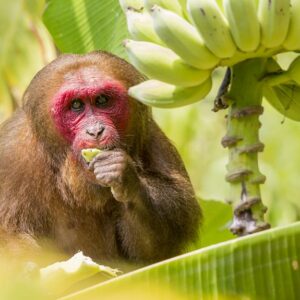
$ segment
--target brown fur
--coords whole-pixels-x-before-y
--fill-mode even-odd
[[[100,71],[120,81],[128,88],[144,79],[132,66],[124,61],[104,52],[94,52],[86,55],[63,55],[47,66],[35,76],[25,94],[23,106],[6,122],[1,126],[0,133],[0,225],[6,233],[12,236],[29,235],[34,239],[47,238],[65,252],[73,254],[80,250],[93,258],[108,261],[123,259],[141,262],[151,262],[161,260],[178,254],[184,249],[185,245],[196,237],[201,214],[189,179],[179,155],[152,119],[150,109],[131,99],[131,121],[124,149],[133,162],[139,182],[126,189],[139,189],[138,203],[116,201],[109,187],[102,187],[88,180],[79,163],[72,158],[70,146],[57,132],[49,113],[49,104],[54,93],[59,87],[64,75],[68,72],[90,65],[96,65]]]

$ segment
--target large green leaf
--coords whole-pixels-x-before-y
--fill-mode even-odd
[[[229,299],[300,299],[300,223],[296,223],[286,227],[278,228],[205,248],[139,270],[95,286],[64,298],[64,300],[101,299],[178,299],[201,299]],[[238,298],[231,298],[236,294]]]
[[[43,19],[57,46],[62,52],[83,53],[98,49],[109,51],[122,57],[124,54],[122,43],[126,36],[126,24],[124,15],[117,0],[49,0],[43,18]]]

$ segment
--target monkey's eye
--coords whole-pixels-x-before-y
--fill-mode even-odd
[[[71,106],[71,110],[77,112],[79,112],[83,110],[85,105],[81,99],[74,99],[73,101],[72,99]]]
[[[96,107],[100,107],[98,108],[104,107],[106,106],[110,99],[108,95],[102,94],[97,96],[96,95],[95,102]]]

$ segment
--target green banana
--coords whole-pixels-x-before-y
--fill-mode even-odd
[[[216,56],[212,54],[204,44],[202,38],[193,26],[183,18],[172,12],[155,5],[151,11],[154,27],[157,34],[165,44],[190,65],[191,65],[200,69],[210,69],[215,67],[220,61]]]
[[[148,42],[143,42],[130,40],[126,40],[124,44],[131,62],[140,72],[145,74],[150,78],[160,80],[172,84],[183,86],[194,86],[202,83],[210,76],[211,72],[210,70],[200,70],[188,65],[171,50],[167,48]]]
[[[300,40],[299,36],[300,30],[300,1],[298,0],[290,0],[290,4],[291,6],[290,10],[291,14],[290,19],[290,23],[288,33],[286,38],[283,44],[284,48],[288,50],[300,50]]]
[[[121,7],[124,12],[125,13],[126,13],[128,8],[134,9],[134,10],[138,11],[142,11],[144,7],[144,5],[143,0],[119,0],[119,3]]]
[[[163,43],[156,33],[155,33],[153,25],[153,21],[151,17],[148,12],[139,12],[132,9],[128,9],[126,12],[127,23],[128,31],[129,32],[131,37],[135,40],[149,41],[152,42],[159,44],[163,44]]]
[[[287,35],[289,25],[290,17],[290,0],[260,0],[258,7],[258,16],[261,26],[261,30],[262,34],[261,41],[262,45],[268,48],[273,48],[278,47],[282,45]]]
[[[196,27],[200,33],[204,40],[206,45],[217,57],[222,58],[230,58],[235,54],[236,48],[229,29],[227,21],[222,12],[220,8],[215,0],[187,0],[188,10],[193,21]]]
[[[157,5],[164,8],[174,12],[175,13],[181,16],[183,16],[184,13],[179,2],[176,0],[144,0],[145,7],[150,11],[154,5]]]
[[[98,155],[98,154],[102,152],[102,151],[96,148],[90,148],[88,149],[83,149],[81,150],[81,154],[85,160],[85,161],[89,163],[90,162],[92,161],[94,157]]]
[[[258,47],[260,43],[260,25],[257,17],[256,6],[254,0],[224,0],[223,3],[225,12],[233,38],[235,43],[239,49],[245,52],[250,52],[255,51]]]
[[[174,108],[183,106],[194,103],[201,100],[208,94],[212,87],[212,80],[210,76],[204,83],[198,86],[188,87],[181,87],[165,83],[160,81],[154,80],[149,80],[141,83],[141,84],[131,87],[128,92],[131,97],[136,99],[145,104],[148,105],[161,108]]]

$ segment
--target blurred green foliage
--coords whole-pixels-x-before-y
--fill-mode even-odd
[[[6,119],[19,104],[20,104],[23,92],[29,83],[33,75],[44,65],[54,58],[55,54],[55,49],[50,36],[41,21],[41,16],[44,6],[44,0],[16,0],[10,1],[0,0],[0,94],[0,120]]]

